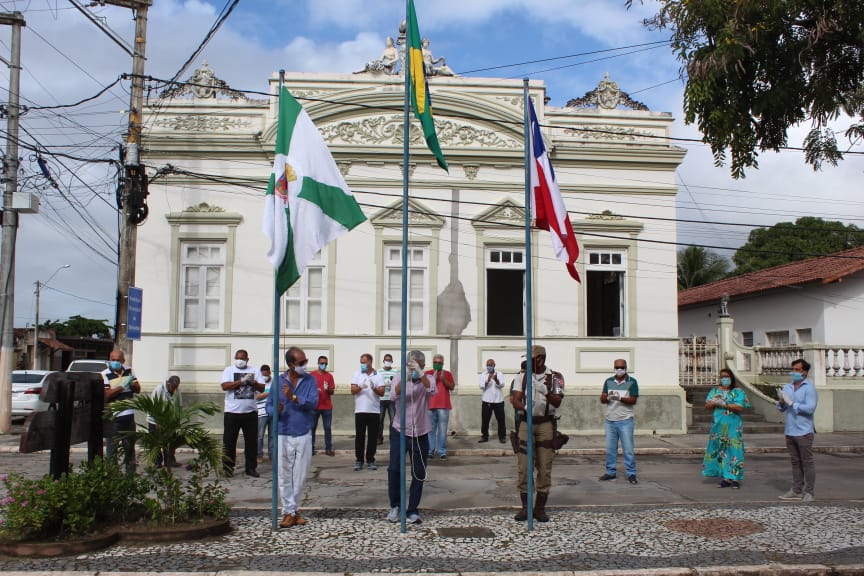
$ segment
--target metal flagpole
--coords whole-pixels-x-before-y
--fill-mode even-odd
[[[406,516],[407,507],[405,458],[406,448],[406,431],[407,381],[406,377],[407,345],[408,251],[408,208],[410,133],[410,94],[411,72],[410,68],[411,26],[406,26],[405,56],[402,63],[404,83],[403,138],[403,185],[402,214],[401,271],[401,315],[400,338],[401,362],[400,374],[402,387],[400,396],[400,454],[399,458],[400,480],[400,533],[407,532]],[[408,0],[405,4],[406,22],[408,13]]]
[[[277,280],[278,274],[274,272],[274,310],[273,325],[274,329],[273,340],[273,363],[271,370],[270,395],[275,395],[269,433],[271,445],[272,465],[271,520],[273,531],[277,530],[279,498],[278,472],[279,468],[278,421],[278,400],[280,392],[280,378],[279,343],[281,308],[281,296],[277,287]],[[278,137],[278,122],[280,121],[281,101],[285,73],[285,69],[279,69],[279,76],[277,107],[277,139]],[[272,401],[269,396],[267,402]]]
[[[532,315],[532,262],[531,239],[531,209],[532,201],[531,190],[530,163],[532,156],[531,144],[532,144],[529,108],[530,104],[529,95],[529,78],[523,78],[523,102],[525,145],[525,246],[526,250],[525,267],[525,326],[527,355],[526,353],[525,389],[527,456],[527,524],[529,532],[533,530],[534,443],[533,438],[533,379],[532,328],[533,324]]]

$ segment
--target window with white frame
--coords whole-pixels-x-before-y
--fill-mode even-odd
[[[428,318],[429,314],[428,302],[429,282],[429,247],[424,245],[408,244],[408,301],[406,302],[408,331],[415,334],[422,334],[429,330]],[[400,332],[402,300],[401,296],[402,268],[402,253],[400,245],[384,245],[384,292],[385,296],[384,309],[384,324],[386,332]]]
[[[626,274],[627,258],[626,250],[589,250],[585,258],[587,279],[585,283],[587,320],[587,335],[599,337],[627,337],[626,315],[627,309]]]
[[[766,332],[766,339],[768,346],[773,347],[788,346],[790,343],[789,332],[787,329],[782,331],[774,331]]]
[[[185,241],[181,243],[180,314],[180,326],[182,330],[197,331],[217,331],[222,329],[224,313],[225,268],[226,248],[224,242],[199,242]]]
[[[524,248],[509,246],[505,247],[487,247],[485,251],[486,285],[486,335],[524,336],[524,313],[525,291],[524,283],[525,273]]]
[[[307,332],[320,332],[326,329],[326,269],[323,250],[314,256],[305,272],[301,275],[300,279],[290,287],[285,296],[285,328],[290,331]]]

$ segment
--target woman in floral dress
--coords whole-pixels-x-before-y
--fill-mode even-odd
[[[744,463],[743,424],[741,413],[745,408],[749,408],[750,404],[744,391],[735,387],[734,378],[730,370],[722,369],[719,374],[719,385],[711,389],[706,399],[705,409],[713,413],[713,424],[710,430],[709,439],[703,462],[703,475],[709,477],[720,477],[719,487],[738,489],[744,473]]]

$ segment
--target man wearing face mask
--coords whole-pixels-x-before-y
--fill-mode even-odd
[[[785,437],[787,449],[790,455],[793,481],[791,489],[779,497],[782,500],[798,500],[807,502],[815,500],[815,466],[812,449],[815,431],[814,416],[818,401],[818,395],[814,386],[807,378],[811,366],[805,359],[795,359],[791,365],[791,382],[783,386],[778,394],[779,400],[776,406],[780,411],[785,413]]]
[[[605,473],[598,479],[602,481],[614,481],[617,477],[616,463],[619,440],[621,445],[627,478],[630,484],[637,484],[636,465],[634,450],[634,407],[638,399],[639,392],[637,380],[627,373],[627,364],[625,359],[615,359],[614,364],[615,375],[605,380],[600,399],[602,404],[606,404],[605,415],[606,456],[605,467]]]
[[[325,452],[326,456],[335,456],[335,452],[332,445],[332,396],[336,387],[334,379],[331,373],[327,372],[329,361],[327,356],[318,356],[317,370],[313,371],[319,393],[319,398],[315,413],[312,437],[312,450],[313,456],[316,452],[316,438],[319,419],[323,421]]]
[[[392,354],[384,354],[382,368],[379,372],[383,380],[385,389],[380,401],[380,411],[378,441],[378,445],[382,445],[384,440],[385,422],[385,416],[389,415],[390,422],[389,426],[393,425],[394,409],[391,399],[391,387],[392,381],[395,375],[399,374],[399,370],[394,368],[393,363]]]
[[[452,374],[449,370],[444,370],[444,355],[436,354],[433,358],[432,370],[428,370],[425,374],[434,376],[438,390],[429,400],[429,415],[431,429],[429,435],[429,457],[437,453],[441,460],[447,460],[447,444],[449,417],[452,406],[450,392],[455,389],[455,381]]]
[[[486,371],[480,375],[480,381],[479,385],[482,392],[481,431],[480,443],[489,442],[489,425],[493,412],[496,418],[499,442],[503,444],[506,440],[506,431],[503,389],[505,380],[501,373],[497,371],[494,359],[490,358],[486,363]]]
[[[269,394],[272,377],[271,368],[265,364],[260,367],[260,380],[265,386],[264,391],[255,394],[258,418],[257,451],[257,459],[258,463],[263,462],[264,452],[264,438],[266,432],[267,438],[267,453],[268,461],[272,461],[273,443],[273,433],[271,427],[271,419],[267,417],[266,410],[266,400]]]
[[[109,368],[102,372],[106,404],[116,401],[130,399],[136,394],[140,393],[140,385],[131,367],[125,365],[125,354],[123,350],[113,349],[109,356]],[[135,445],[131,438],[125,437],[121,439],[118,432],[131,432],[135,430],[135,421],[134,410],[129,409],[121,412],[115,416],[113,420],[105,422],[103,430],[106,441],[106,456],[110,459],[115,458],[118,443],[122,441],[124,464],[127,473],[135,473]]]
[[[260,379],[259,371],[248,363],[249,358],[246,350],[241,349],[236,351],[233,364],[223,370],[221,387],[225,394],[223,422],[223,465],[225,476],[233,477],[236,461],[236,447],[239,434],[242,430],[244,438],[245,475],[256,478],[260,476],[257,470],[257,456],[258,420],[255,393],[264,391],[265,385]]]
[[[380,416],[380,399],[384,392],[384,383],[380,374],[374,369],[372,355],[367,353],[360,356],[360,369],[353,374],[351,381],[351,391],[355,401],[355,453],[356,459],[353,471],[361,471],[365,459],[368,470],[377,470],[375,456],[377,449],[378,427]]]
[[[535,344],[532,348],[533,369],[532,376],[532,427],[536,476],[536,499],[533,513],[536,520],[540,522],[549,522],[545,509],[551,484],[551,472],[555,451],[553,441],[555,434],[555,425],[556,413],[563,399],[564,378],[561,374],[550,369],[545,365],[546,357],[545,347]],[[511,403],[515,409],[522,412],[518,435],[520,448],[518,454],[519,479],[518,484],[522,507],[514,518],[518,521],[527,521],[527,503],[530,496],[527,492],[527,443],[528,439],[525,412],[527,408],[526,381],[526,373],[520,373],[516,377]]]
[[[307,370],[308,361],[304,351],[297,347],[291,347],[284,355],[289,370],[280,375],[279,383],[275,385],[267,402],[266,409],[269,416],[277,412],[278,454],[278,480],[283,518],[279,525],[283,528],[306,525],[307,521],[299,515],[298,509],[311,460],[312,444],[312,429],[314,414],[319,398],[319,393],[315,378]]]

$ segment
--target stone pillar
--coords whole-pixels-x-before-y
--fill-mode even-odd
[[[734,342],[734,321],[732,317],[728,316],[720,316],[717,321],[718,339],[718,358],[719,368],[726,367],[728,363],[732,368],[737,370],[735,349]]]

